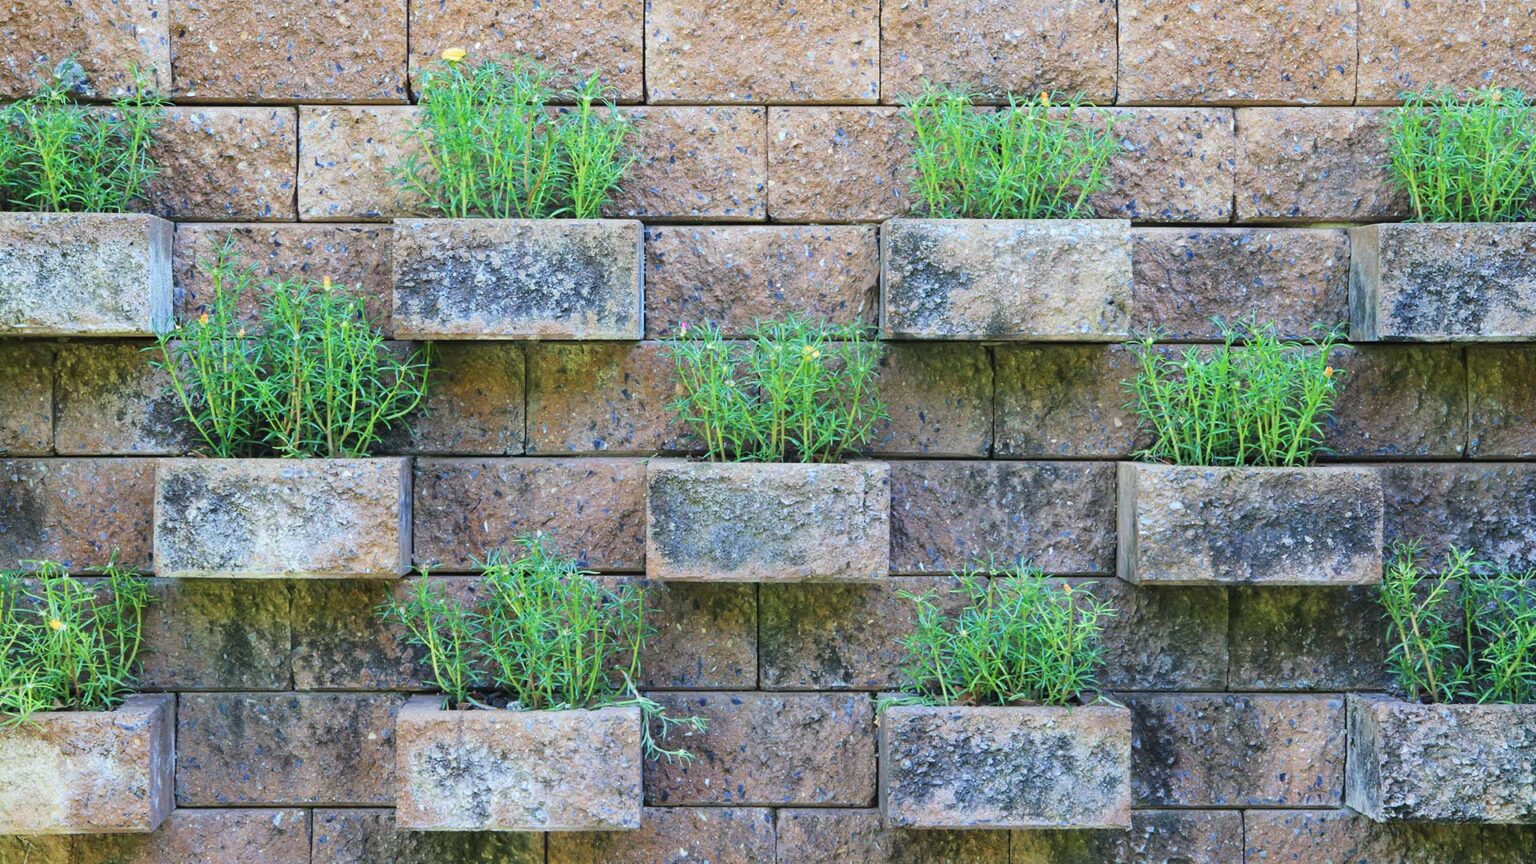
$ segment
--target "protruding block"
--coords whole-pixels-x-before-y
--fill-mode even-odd
[[[168,329],[172,322],[172,288],[171,265],[173,225],[155,216],[132,214],[0,213],[0,336],[64,336],[119,337],[150,336]]]
[[[605,831],[638,829],[642,821],[642,719],[639,707],[555,711],[445,710],[440,696],[416,696],[399,711],[396,729],[396,824],[399,829],[417,831]]]
[[[490,339],[637,340],[642,337],[643,230],[640,222],[629,220],[578,220],[416,219],[396,221],[393,256],[395,332],[401,339]]]
[[[1035,220],[891,219],[882,227],[882,329],[887,338],[1058,341],[1122,341],[1129,336],[1132,295],[1131,234],[1128,220]]]
[[[1135,584],[1187,585],[1248,583],[1274,585],[1351,585],[1379,583],[1382,573],[1384,492],[1377,471],[1363,467],[1266,468],[1186,466],[1124,462],[1118,466],[1118,576]]]
[[[154,552],[155,570],[159,576],[188,578],[397,577],[408,572],[410,559],[411,489],[409,458],[365,459],[169,459],[156,464]]]

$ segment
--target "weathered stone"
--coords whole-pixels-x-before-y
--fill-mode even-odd
[[[727,338],[741,337],[757,322],[777,319],[791,313],[844,325],[875,322],[879,272],[879,254],[875,226],[651,226],[646,229],[645,317],[647,339],[677,336],[683,326],[696,327],[707,322],[719,327]]]
[[[409,461],[403,458],[300,460],[276,459],[179,459],[160,461],[157,470],[155,502],[155,563],[158,574],[167,577],[237,578],[315,576],[389,577],[402,575],[410,569],[411,531],[411,481]]]
[[[461,864],[544,864],[545,839],[543,835],[535,833],[486,832],[477,833],[459,832],[434,833],[397,830],[393,809],[318,809],[313,812],[313,864],[441,864],[446,861]]]
[[[285,582],[269,580],[201,580],[155,579],[150,583],[151,604],[144,612],[139,687],[157,690],[285,690],[291,687],[290,662],[293,634],[290,622],[291,587]]]
[[[752,689],[758,685],[758,612],[757,587],[749,584],[667,583],[644,581],[648,622],[655,630],[647,637],[641,655],[642,676],[638,684],[643,687],[702,689]]]
[[[767,219],[768,189],[768,116],[765,108],[709,106],[648,106],[620,109],[634,124],[635,163],[630,167],[612,201],[602,212],[610,218],[657,219],[720,222],[759,222]]]
[[[1460,458],[1466,450],[1468,403],[1466,362],[1460,347],[1452,345],[1366,345],[1336,347],[1330,356],[1333,365],[1343,373],[1333,413],[1325,421],[1323,442],[1329,458]]]
[[[46,455],[53,450],[55,385],[54,364],[55,350],[50,344],[26,342],[0,342],[0,384],[7,396],[0,404],[0,455]]]
[[[291,101],[407,101],[404,57],[407,41],[406,0],[327,0],[306,4],[301,12],[275,9],[243,0],[170,0],[170,15],[175,22],[172,58],[175,70],[174,96],[181,99],[246,102]]]
[[[142,344],[88,344],[60,345],[56,355],[57,384],[55,434],[57,451],[62,454],[106,455],[117,454],[174,455],[185,453],[198,441],[181,402],[170,390],[170,376],[150,364],[162,359],[158,351],[146,352]]]
[[[1182,102],[1348,104],[1355,98],[1357,9],[1354,0],[1304,0],[1295,4],[1228,4],[1209,6],[1165,0],[1128,0],[1119,9],[1119,101],[1137,103],[1178,103]]]
[[[916,864],[920,862],[964,862],[968,864],[1009,864],[1009,837],[1006,832],[929,830],[917,831],[899,829],[888,824],[877,809],[816,809],[783,809],[778,811],[778,864],[843,864],[856,861],[862,864]]]
[[[1232,216],[1235,162],[1237,149],[1232,109],[1167,107],[1163,108],[1111,108],[1104,111],[1114,119],[1114,135],[1122,146],[1106,167],[1108,186],[1088,200],[1093,212],[1101,218],[1123,218],[1143,222],[1227,222]]]
[[[471,60],[521,54],[538,61],[553,73],[550,85],[560,91],[568,90],[595,72],[600,74],[605,94],[621,103],[642,101],[644,93],[643,70],[644,51],[643,0],[541,0],[536,4],[514,7],[475,0],[440,0],[410,4],[410,71],[415,89],[421,90],[423,69],[438,60],[445,49],[463,48]]]
[[[1130,831],[1116,830],[1084,831],[1062,830],[1011,831],[1012,864],[1123,864],[1127,862],[1164,862],[1170,864],[1242,864],[1244,853],[1244,815],[1234,811],[1196,811],[1192,812],[1139,810],[1132,813]]]
[[[664,746],[686,748],[697,757],[690,762],[650,760],[645,763],[646,804],[653,806],[713,805],[750,806],[871,806],[875,800],[876,762],[873,700],[867,694],[655,692],[648,694],[672,715],[704,717],[708,730],[675,732]]]
[[[1352,252],[1350,291],[1351,338],[1357,341],[1522,341],[1536,338],[1536,225],[1463,223],[1455,224],[1381,224],[1349,229]]]
[[[1387,631],[1376,587],[1329,587],[1281,588],[1266,586],[1236,586],[1231,589],[1230,653],[1229,688],[1236,690],[1334,690],[1385,689],[1387,682]]]
[[[541,343],[528,346],[528,453],[601,453],[646,456],[660,451],[693,451],[701,446],[685,423],[666,407],[679,393],[674,361],[661,343],[644,342],[635,344],[577,344]]]
[[[1129,828],[1131,817],[1131,713],[1118,704],[1071,707],[953,707],[893,706],[882,712],[879,725],[880,767],[880,803],[883,816],[895,826],[913,828],[1066,828],[1089,829]]]
[[[1519,463],[1497,464],[1390,464],[1380,468],[1386,504],[1385,541],[1420,541],[1426,544],[1428,566],[1439,566],[1448,547],[1474,551],[1480,560],[1513,569],[1536,567],[1536,465]]]
[[[165,118],[150,152],[160,171],[145,188],[148,210],[163,217],[180,220],[290,221],[296,218],[294,196],[297,174],[297,113],[292,107],[205,107],[167,107]]]
[[[47,712],[33,715],[26,723],[0,726],[0,826],[0,834],[152,833],[173,809],[175,697],[170,695],[132,696],[113,711]]]
[[[1345,800],[1350,807],[1376,821],[1536,823],[1536,706],[1505,704],[1473,705],[1427,705],[1405,702],[1383,696],[1351,695],[1348,702],[1348,772]]]
[[[1135,332],[1155,331],[1170,340],[1218,340],[1222,335],[1214,320],[1232,324],[1248,316],[1275,326],[1287,338],[1306,338],[1318,335],[1315,328],[1339,326],[1348,320],[1349,241],[1345,231],[1337,229],[1201,228],[1132,228],[1133,283],[1132,328]]]
[[[1102,667],[1098,680],[1105,689],[1135,691],[1204,690],[1221,691],[1227,687],[1228,671],[1229,590],[1222,588],[1185,587],[1167,591],[1158,586],[1135,586],[1117,579],[1076,579],[1064,580],[1111,606],[1115,615],[1102,619]]]
[[[888,575],[890,543],[890,468],[884,462],[817,465],[689,462],[678,460],[651,460],[647,466],[647,514],[646,573],[652,579],[722,581],[873,580]]]
[[[441,696],[416,696],[401,707],[396,722],[396,825],[407,830],[454,831],[554,831],[638,829],[641,808],[642,718],[639,707],[560,711],[444,710]]]
[[[636,221],[578,220],[425,219],[396,221],[393,248],[393,319],[397,336],[416,339],[495,339],[502,338],[598,340],[640,339],[642,332],[643,227]]]
[[[1486,829],[1475,826],[1380,824],[1345,809],[1318,811],[1269,812],[1249,810],[1243,815],[1247,861],[1282,862],[1286,864],[1377,864],[1515,864],[1520,857],[1494,857],[1482,840]],[[1527,843],[1521,854],[1530,851]]]
[[[1342,697],[1318,695],[1218,694],[1138,694],[1125,696],[1134,717],[1132,782],[1136,807],[1272,807],[1337,806],[1342,803],[1345,756],[1344,702]]]
[[[1137,419],[1127,406],[1128,396],[1123,384],[1134,372],[1137,360],[1121,345],[1013,346],[994,347],[996,390],[994,455],[1015,458],[1112,458],[1128,456],[1137,445]]]
[[[297,192],[298,217],[306,221],[370,219],[385,219],[412,214],[421,208],[422,201],[398,182],[395,171],[416,148],[406,137],[417,109],[408,107],[304,106],[299,109]]]
[[[386,805],[394,800],[395,716],[406,697],[397,694],[249,693],[182,693],[178,704],[176,794],[178,807],[264,805]]]
[[[1373,468],[1236,468],[1120,463],[1117,573],[1131,583],[1185,585],[1259,582],[1266,585],[1371,584],[1381,580],[1383,518],[1382,483]]]
[[[882,334],[891,339],[973,339],[1030,341],[1122,341],[1129,335],[1132,284],[1130,224],[1123,220],[930,220],[892,219],[882,225]]]
[[[1523,2],[1486,4],[1482,3],[1408,4],[1392,0],[1360,0],[1358,98],[1361,103],[1395,103],[1403,91],[1434,87],[1461,89],[1493,85],[1529,91],[1536,90],[1536,61],[1531,48],[1536,39],[1536,6]]]
[[[1113,101],[1116,85],[1116,5],[1098,0],[1076,0],[1064,3],[1047,0],[940,0],[909,1],[882,7],[881,88],[887,102],[917,93],[925,80],[962,86],[985,102],[1005,102],[1010,94],[1032,94],[1042,91],[1073,93],[1103,104]]]
[[[522,345],[513,342],[468,341],[445,341],[429,345],[431,365],[424,409],[412,415],[405,426],[393,429],[380,452],[419,454],[435,453],[452,454],[516,455],[524,451],[526,423],[525,404],[525,358]]]
[[[1526,457],[1536,455],[1536,385],[1536,346],[1520,345],[1477,345],[1466,348],[1470,410],[1468,454],[1475,458]]]
[[[415,554],[418,565],[436,564],[452,571],[466,571],[489,551],[507,546],[516,537],[538,533],[547,534],[555,550],[595,569],[635,572],[644,569],[645,465],[640,459],[446,459],[424,458],[416,460],[415,489]]]
[[[159,830],[152,835],[112,835],[76,838],[69,864],[211,864],[215,862],[259,862],[263,864],[310,864],[310,813],[304,810],[257,809],[179,809],[172,812]]]
[[[1236,222],[1296,222],[1394,220],[1408,216],[1407,198],[1392,186],[1387,145],[1387,113],[1379,108],[1239,108],[1237,112]]]
[[[911,191],[916,176],[910,162],[910,129],[895,107],[831,107],[827,108],[774,108],[768,119],[768,211],[777,222],[878,221],[906,214],[913,206]]]
[[[0,336],[149,336],[171,328],[171,254],[173,226],[161,218],[138,214],[0,213]]]
[[[0,20],[0,41],[10,47],[0,58],[0,96],[7,99],[29,97],[43,86],[55,82],[54,72],[60,64],[72,59],[88,76],[79,90],[81,95],[98,98],[123,95],[133,89],[133,72],[138,69],[157,90],[169,89],[172,79],[168,0],[79,0],[69,3],[14,2],[6,7],[6,16]]]
[[[114,555],[121,566],[145,569],[151,565],[151,536],[153,526],[154,460],[132,458],[79,458],[71,459],[0,459],[0,527],[0,570],[28,567],[27,561],[52,560],[74,571],[104,567]]]
[[[701,861],[710,864],[756,864],[775,860],[775,812],[767,809],[726,807],[692,808],[651,808],[644,809],[639,830],[552,834],[549,838],[548,864],[694,864]]]
[[[871,455],[921,455],[933,457],[986,457],[991,451],[993,374],[991,359],[985,346],[969,343],[910,343],[885,344],[879,364],[879,393],[891,417],[875,425]]]
[[[1002,561],[1027,560],[1053,574],[1107,574],[1113,570],[1114,526],[1110,517],[1114,507],[1114,483],[1111,465],[1063,462],[903,461],[891,465],[892,572],[900,573],[955,570],[991,555]]]

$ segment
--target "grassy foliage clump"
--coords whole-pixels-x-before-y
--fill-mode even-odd
[[[241,299],[259,282],[253,268],[241,264],[227,246],[208,267],[215,295],[208,311],[160,336],[154,364],[168,373],[169,388],[209,455],[220,457],[366,457],[389,430],[401,425],[426,397],[427,359],[424,351],[404,356],[392,349],[366,315],[363,299],[325,279],[319,283],[308,280],[271,279],[263,283],[260,325],[248,326],[241,314]]]
[[[860,325],[839,326],[792,316],[780,321],[759,322],[741,342],[727,340],[713,326],[686,329],[666,347],[676,364],[682,395],[668,407],[693,427],[704,443],[711,461],[836,462],[848,452],[860,450],[871,441],[877,424],[890,416],[877,391],[881,348]]]
[[[398,179],[409,192],[421,198],[427,212],[451,218],[595,218],[610,200],[634,158],[626,146],[633,129],[626,117],[601,100],[601,86],[595,73],[567,95],[575,106],[558,112],[549,105],[555,97],[548,70],[528,59],[504,59],[469,63],[452,50],[422,76],[419,116],[407,135],[412,150],[397,170]]]
[[[1281,340],[1275,327],[1248,322],[1223,327],[1224,344],[1212,347],[1189,347],[1177,356],[1161,350],[1151,336],[1130,344],[1138,364],[1136,375],[1125,384],[1134,397],[1132,405],[1144,430],[1151,433],[1152,444],[1137,455],[1147,460],[1183,465],[1290,466],[1308,465],[1322,449],[1323,430],[1336,401],[1341,373],[1329,364],[1329,355],[1339,339],[1336,334],[1302,342]]]
[[[605,585],[572,560],[554,553],[542,537],[519,538],[520,554],[515,558],[495,552],[482,566],[483,579],[477,602],[470,603],[448,595],[428,577],[419,580],[410,596],[384,604],[378,612],[385,621],[405,627],[408,641],[422,649],[432,678],[452,709],[506,707],[516,710],[570,710],[632,705],[640,707],[647,718],[644,744],[649,757],[690,759],[688,751],[663,749],[659,743],[674,727],[703,731],[703,719],[667,717],[660,705],[638,693],[642,647],[652,631],[645,621],[645,592],[635,584]]]
[[[24,722],[37,711],[107,711],[116,708],[133,689],[142,637],[143,612],[150,602],[146,580],[131,570],[112,564],[104,569],[101,579],[81,580],[68,575],[59,564],[44,561],[34,573],[0,573],[0,723]]]
[[[0,209],[11,211],[124,213],[141,195],[157,169],[148,152],[163,117],[163,98],[151,91],[146,78],[135,72],[132,92],[117,101],[111,110],[74,103],[68,95],[83,71],[71,63],[65,63],[57,79],[34,95],[0,108]]]
[[[1415,544],[1396,544],[1379,590],[1390,628],[1388,664],[1398,688],[1410,699],[1430,703],[1536,703],[1536,571],[1519,572],[1493,568],[1474,560],[1472,553],[1452,548],[1443,569],[1434,575],[1421,568],[1421,548]]]
[[[1408,196],[1415,220],[1435,222],[1503,222],[1531,220],[1536,189],[1536,113],[1528,99],[1517,90],[1493,88],[1472,91],[1465,100],[1448,90],[1430,90],[1406,94],[1404,105],[1393,112],[1389,135],[1390,165],[1394,184]]]
[[[1053,105],[1047,95],[1021,104],[1013,101],[997,110],[975,108],[971,93],[929,85],[918,95],[905,101],[903,111],[913,133],[913,162],[917,176],[914,196],[929,216],[937,218],[1040,219],[1084,218],[1093,215],[1088,199],[1107,185],[1107,163],[1119,150],[1112,116],[1076,97]]]
[[[968,569],[956,574],[960,585],[954,590],[968,598],[969,604],[956,615],[947,614],[942,596],[932,591],[920,594],[904,591],[898,594],[913,603],[917,612],[914,631],[902,641],[907,658],[902,668],[906,694],[886,701],[909,704],[1004,706],[1021,704],[1066,705],[1097,688],[1096,671],[1102,661],[1101,637],[1104,621],[1116,613],[1110,605],[1098,600],[1086,589],[1049,581],[1039,569],[1021,565],[1001,570],[991,567]]]

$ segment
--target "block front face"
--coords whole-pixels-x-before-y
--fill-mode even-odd
[[[152,215],[124,214],[0,213],[0,336],[86,336],[105,337],[150,336],[168,329],[171,323],[171,257],[173,225]]]

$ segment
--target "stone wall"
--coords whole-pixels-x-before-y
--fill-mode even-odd
[[[696,446],[665,409],[675,385],[658,341],[703,318],[737,332],[757,317],[800,311],[871,323],[878,309],[879,221],[911,212],[901,95],[925,77],[993,92],[1079,91],[1112,108],[1124,142],[1097,214],[1133,220],[1131,325],[1194,343],[1217,337],[1209,318],[1254,313],[1293,334],[1348,319],[1349,225],[1404,218],[1383,167],[1385,108],[1402,87],[1496,83],[1536,90],[1536,1],[1300,0],[1294,3],[1206,4],[1160,0],[539,0],[78,0],[0,6],[0,97],[29,93],[41,69],[74,52],[105,97],[137,63],[172,94],[149,211],[176,221],[174,270],[180,311],[210,292],[195,265],[230,234],[262,269],[355,283],[389,309],[391,220],[411,207],[390,179],[415,75],[444,48],[529,52],[567,75],[599,67],[640,132],[640,160],[608,215],[644,221],[644,339],[603,343],[489,341],[440,345],[429,417],[388,449],[412,459],[413,558],[443,580],[467,580],[473,557],[533,530],[607,574],[645,572],[645,458]],[[1516,864],[1536,860],[1532,827],[1380,826],[1344,808],[1345,693],[1385,689],[1384,631],[1371,587],[1137,587],[1115,580],[1115,463],[1138,445],[1122,387],[1129,356],[1118,344],[891,343],[883,381],[892,412],[873,450],[890,463],[891,580],[873,585],[675,584],[659,589],[645,687],[658,701],[709,717],[692,766],[647,764],[642,829],[610,833],[426,835],[393,830],[394,712],[422,685],[409,652],[372,610],[409,583],[386,580],[154,580],[145,689],[177,693],[176,814],[151,837],[0,839],[0,862],[351,864],[452,862],[780,862]],[[1131,831],[902,831],[885,826],[876,807],[876,692],[893,686],[908,607],[896,594],[984,554],[1028,557],[1055,575],[1094,582],[1122,611],[1109,625],[1105,685],[1134,712]],[[1505,560],[1536,564],[1536,345],[1362,344],[1338,349],[1348,380],[1329,433],[1330,461],[1372,466],[1385,484],[1387,537],[1471,546]],[[115,551],[124,563],[150,570],[155,460],[187,452],[191,439],[135,340],[0,340],[0,568],[38,557],[88,567]]]

